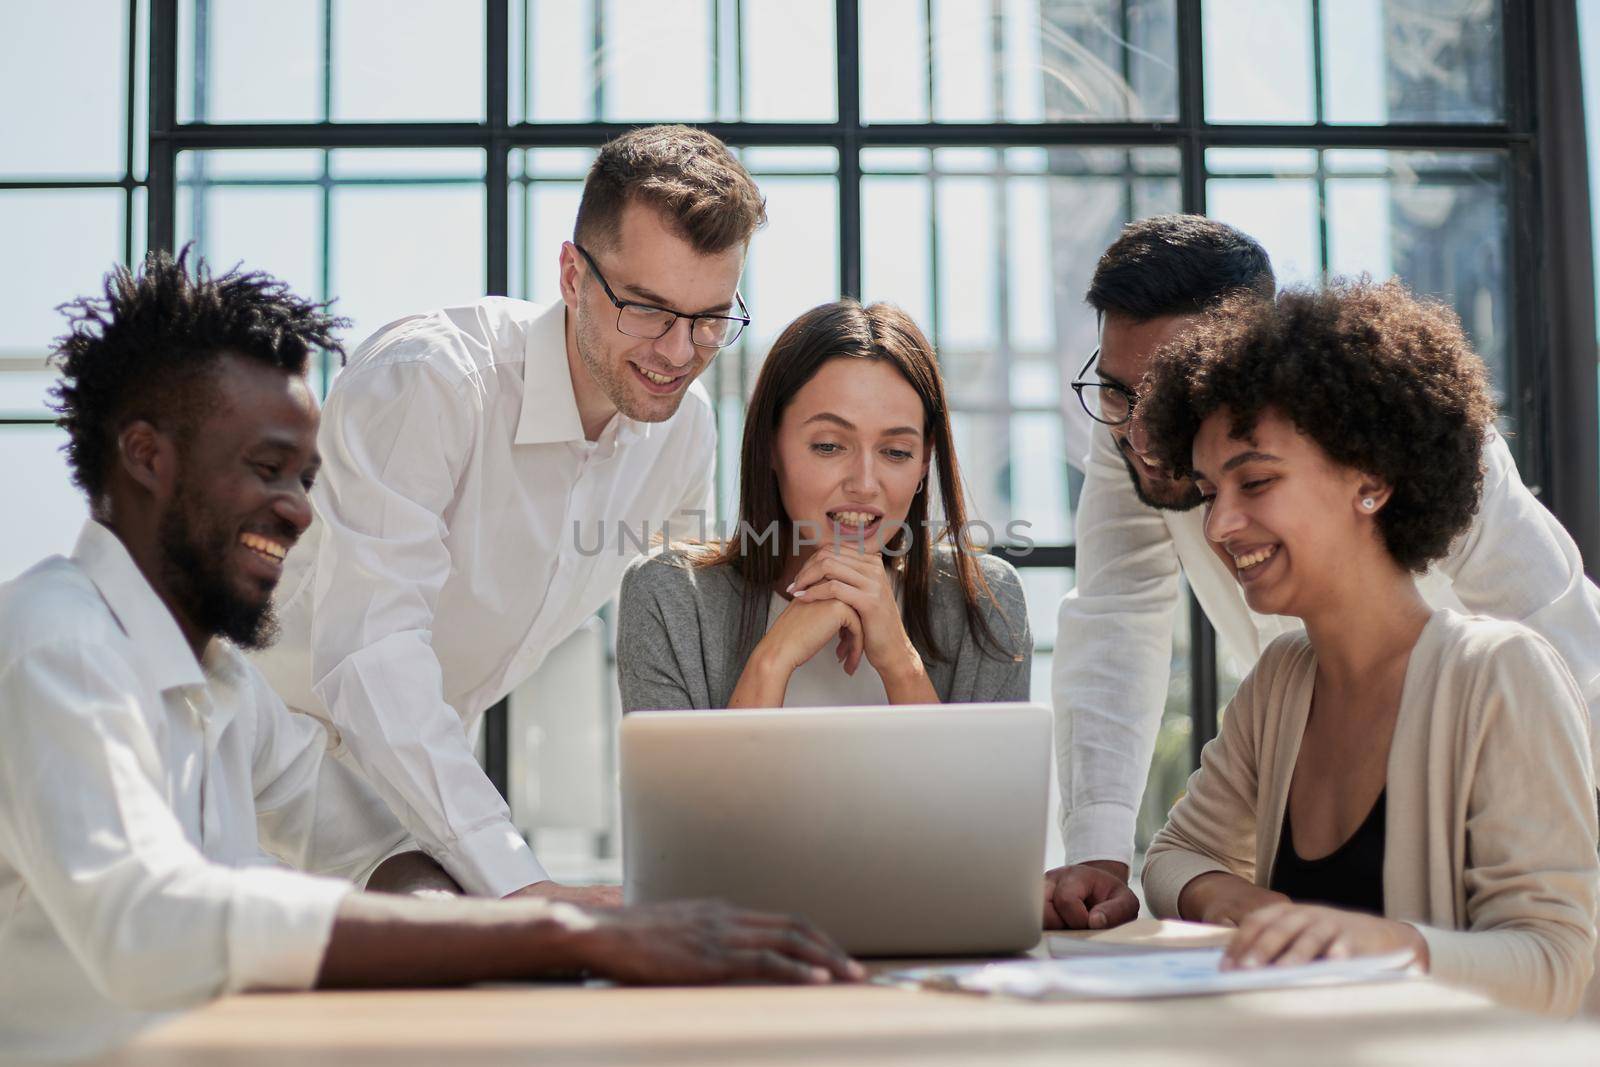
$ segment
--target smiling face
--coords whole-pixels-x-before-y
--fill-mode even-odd
[[[1141,322],[1110,311],[1103,318],[1100,337],[1100,354],[1094,367],[1102,383],[1119,386],[1137,393],[1155,351],[1176,338],[1199,317],[1194,315],[1165,315]],[[1147,452],[1148,442],[1139,422],[1135,407],[1135,417],[1129,422],[1108,428],[1127,469],[1138,498],[1148,506],[1168,510],[1188,510],[1198,505],[1199,498],[1190,479],[1172,477]]]
[[[602,404],[640,422],[668,420],[677,410],[689,386],[719,350],[695,346],[690,339],[691,319],[680,317],[663,337],[652,339],[632,337],[618,330],[619,311],[575,246],[568,242],[562,249],[561,278],[563,296],[575,321],[574,340],[582,368],[574,367],[574,385],[581,411]],[[705,255],[667,228],[664,215],[654,208],[634,200],[624,207],[615,243],[587,249],[618,299],[687,314],[735,315],[735,291],[743,266],[745,249],[742,243],[718,254]]]
[[[1375,519],[1389,493],[1360,472],[1335,464],[1320,447],[1275,409],[1264,411],[1246,440],[1232,436],[1228,410],[1215,411],[1202,423],[1193,445],[1194,478],[1205,505],[1205,531],[1213,549],[1240,582],[1249,608],[1260,613],[1306,617],[1361,579],[1365,567],[1380,560],[1391,569],[1394,565],[1376,532]]]
[[[868,552],[879,551],[901,529],[929,464],[924,409],[919,394],[891,362],[859,358],[836,358],[824,363],[784,409],[777,430],[774,463],[782,505],[791,522],[811,540],[825,539],[834,531],[851,543],[862,543]]]
[[[270,598],[281,576],[284,556],[312,520],[307,494],[320,462],[315,448],[319,412],[306,379],[253,360],[224,355],[212,383],[215,401],[182,450],[174,492],[159,526],[163,584],[174,607],[203,635],[222,635],[243,648],[265,647],[276,634]]]

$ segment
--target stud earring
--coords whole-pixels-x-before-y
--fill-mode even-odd
[[[1376,507],[1376,503],[1375,498],[1370,497],[1362,499],[1362,506],[1369,511]]]

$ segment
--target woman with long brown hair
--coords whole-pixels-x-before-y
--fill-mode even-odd
[[[916,324],[895,306],[843,300],[813,308],[787,327],[768,355],[748,406],[742,450],[738,525],[720,542],[670,548],[637,561],[622,580],[617,657],[624,709],[714,708],[1025,700],[1032,649],[1023,594],[1015,569],[971,544],[943,383],[932,348]],[[929,501],[936,484],[943,513],[935,520]]]

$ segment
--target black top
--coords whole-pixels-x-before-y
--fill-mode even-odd
[[[1298,903],[1313,903],[1383,915],[1384,898],[1382,881],[1386,826],[1385,790],[1380,793],[1367,817],[1349,839],[1327,856],[1313,860],[1301,859],[1294,847],[1290,814],[1286,806],[1270,887]]]

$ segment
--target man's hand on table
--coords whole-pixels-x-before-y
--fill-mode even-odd
[[[1059,867],[1046,872],[1043,923],[1044,929],[1106,929],[1132,921],[1139,913],[1138,899],[1127,884],[1129,873],[1127,865],[1112,861],[1090,861],[1085,863]]]
[[[579,964],[592,975],[630,984],[700,984],[752,981],[816,984],[834,981],[861,981],[865,976],[864,968],[847,957],[830,938],[803,918],[744,911],[716,901],[692,901],[593,911],[589,927],[573,935]]]
[[[570,903],[586,907],[601,908],[620,908],[623,904],[622,887],[615,885],[570,886],[547,880],[532,884],[509,894],[505,899],[534,898]]]

